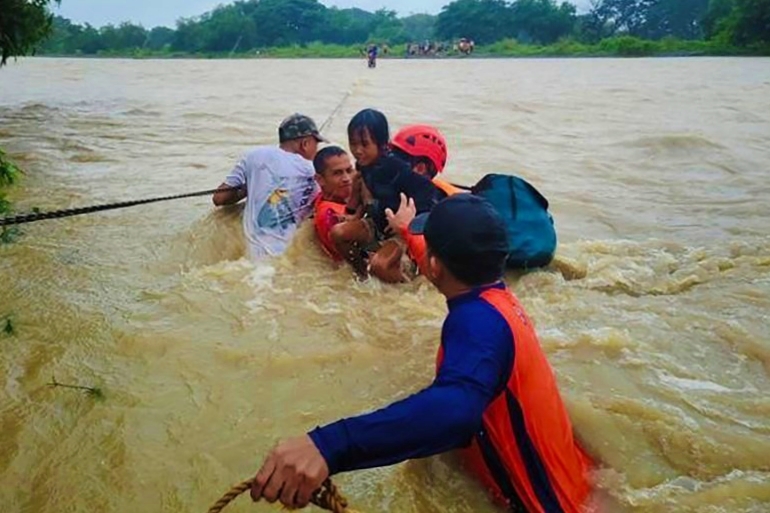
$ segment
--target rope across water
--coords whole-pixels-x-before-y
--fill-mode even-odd
[[[47,212],[43,212],[17,215],[0,219],[0,226],[20,224],[42,220],[67,217],[101,211],[106,210],[122,208],[156,202],[214,194],[218,189],[209,190],[145,199],[106,204]]]

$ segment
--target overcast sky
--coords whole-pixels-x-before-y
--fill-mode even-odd
[[[174,28],[176,20],[182,17],[190,17],[199,15],[214,8],[219,4],[233,3],[227,0],[62,0],[59,7],[53,6],[54,13],[68,18],[77,23],[89,23],[94,26],[99,27],[109,23],[117,24],[125,20],[140,24],[147,28],[162,25]],[[397,11],[401,15],[416,13],[426,13],[437,14],[450,0],[320,0],[326,6],[349,7],[357,7],[370,11],[374,11],[383,7]],[[587,5],[588,0],[573,0],[578,5]]]

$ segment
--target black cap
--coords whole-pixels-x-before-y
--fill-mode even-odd
[[[430,212],[419,215],[410,224],[409,229],[411,233],[424,235],[431,252],[442,259],[459,262],[468,261],[485,255],[508,255],[509,245],[505,224],[502,218],[488,201],[478,196],[468,193],[459,193],[442,200]]]

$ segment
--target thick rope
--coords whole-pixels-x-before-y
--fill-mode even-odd
[[[323,133],[331,124],[333,120],[339,112],[347,100],[352,94],[361,80],[360,75],[353,83],[351,87],[342,98],[335,108],[323,123],[319,129],[319,132]]]
[[[332,112],[323,123],[319,129],[319,132],[323,133],[325,130],[331,123],[333,119],[340,110],[349,96],[352,94],[352,90],[348,90],[341,100]]]
[[[356,513],[352,510],[347,508],[348,504],[346,499],[341,495],[337,487],[327,478],[322,484],[320,489],[315,492],[311,498],[311,503],[323,509],[336,513]],[[214,505],[209,508],[208,513],[219,513],[232,501],[238,496],[251,488],[255,479],[253,478],[242,482],[234,486],[217,501]]]
[[[20,224],[49,219],[68,217],[106,210],[122,208],[150,203],[212,194],[218,190],[227,190],[225,189],[213,189],[209,190],[168,196],[137,200],[98,205],[93,206],[53,211],[18,215],[10,217],[0,218],[0,226]]]

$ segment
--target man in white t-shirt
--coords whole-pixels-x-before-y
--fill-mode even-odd
[[[279,146],[259,146],[246,153],[226,178],[212,198],[216,206],[233,204],[247,197],[243,218],[244,231],[249,244],[252,257],[261,257],[281,254],[287,247],[298,226],[312,211],[314,198],[319,193],[312,161],[317,151],[319,142],[328,142],[319,132],[315,123],[311,118],[300,114],[293,114],[285,119],[278,128]]]

